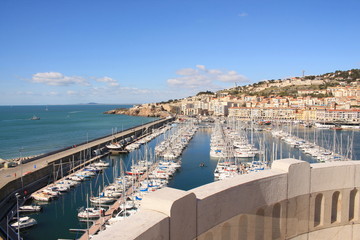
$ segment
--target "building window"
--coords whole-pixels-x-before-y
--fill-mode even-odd
[[[341,212],[341,205],[340,196],[340,192],[337,191],[333,193],[332,200],[331,218],[331,223],[340,222]]]
[[[256,217],[255,234],[255,240],[263,240],[264,238],[264,209],[260,208],[256,213]]]
[[[315,199],[315,204],[314,221],[314,227],[316,227],[322,224],[323,216],[322,218],[323,212],[323,196],[322,194],[318,194]]]
[[[272,215],[272,239],[280,239],[281,235],[280,227],[281,211],[281,205],[278,203],[274,205]]]
[[[358,204],[359,200],[359,195],[357,189],[353,189],[350,193],[349,206],[349,221],[353,220],[354,221],[358,220],[358,216],[359,206]]]

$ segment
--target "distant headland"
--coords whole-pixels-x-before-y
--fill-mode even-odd
[[[161,104],[156,103],[154,104],[148,104],[136,105],[131,108],[122,108],[106,111],[105,114],[113,114],[128,115],[133,116],[152,117],[156,117],[165,118],[173,115],[170,111],[168,111],[172,109],[164,109],[168,107]]]

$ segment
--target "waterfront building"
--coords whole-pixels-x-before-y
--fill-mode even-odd
[[[251,119],[260,120],[293,120],[297,119],[297,115],[298,109],[294,108],[261,108],[241,107],[233,107],[229,108],[229,117],[236,117],[240,119],[247,120],[253,120]]]
[[[308,121],[313,122],[317,120],[317,113],[316,109],[309,108],[307,109],[303,109],[299,110],[296,119],[299,120],[304,121]]]
[[[360,109],[318,109],[316,115],[317,121],[332,122],[341,122],[356,123],[360,123]]]

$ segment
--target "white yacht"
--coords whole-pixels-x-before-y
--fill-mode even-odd
[[[98,218],[102,216],[105,212],[105,209],[103,208],[94,207],[92,208],[81,208],[78,213],[78,217],[81,218]]]
[[[19,212],[38,212],[42,210],[41,206],[35,205],[23,205],[25,206],[20,206],[19,208]]]
[[[37,221],[34,219],[27,216],[19,218],[19,220],[11,224],[11,227],[14,227],[16,229],[20,229],[30,227],[37,224]]]
[[[123,145],[117,142],[113,142],[105,146],[110,150],[121,150],[123,147]]]

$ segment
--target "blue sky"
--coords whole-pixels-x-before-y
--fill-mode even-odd
[[[105,103],[145,103],[186,97],[201,91],[228,88],[236,84],[243,85],[268,79],[276,79],[301,75],[304,69],[306,75],[315,75],[340,70],[360,68],[360,0],[333,1],[295,0],[103,0],[1,0],[0,5],[0,105],[33,104],[71,104],[92,102]]]

